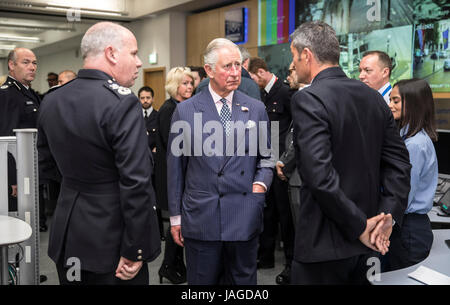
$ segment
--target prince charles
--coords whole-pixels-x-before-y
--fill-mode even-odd
[[[241,55],[237,46],[227,39],[219,38],[209,43],[204,56],[205,69],[210,79],[209,88],[177,106],[173,116],[168,153],[168,192],[171,229],[175,242],[185,247],[188,284],[213,285],[225,282],[234,285],[256,285],[258,237],[263,228],[263,213],[265,194],[272,181],[272,169],[274,165],[270,144],[268,116],[262,103],[236,90],[241,81]]]

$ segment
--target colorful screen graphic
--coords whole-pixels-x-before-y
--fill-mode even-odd
[[[258,45],[261,46],[285,43],[289,42],[289,36],[295,29],[295,0],[259,0],[258,11],[259,28],[258,29]]]

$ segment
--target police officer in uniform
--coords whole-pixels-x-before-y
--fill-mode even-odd
[[[266,206],[264,210],[264,230],[260,236],[260,243],[258,268],[264,269],[274,267],[274,256],[276,235],[278,230],[279,225],[281,229],[281,239],[283,243],[285,258],[285,268],[276,278],[276,284],[289,284],[291,263],[292,262],[294,245],[294,228],[288,194],[288,183],[280,179],[275,171],[271,188],[266,195]],[[291,93],[288,86],[284,84],[283,80],[268,70],[267,65],[263,59],[256,57],[250,59],[249,72],[252,78],[259,86],[261,90],[262,101],[264,102],[269,119],[273,127],[273,122],[277,122],[279,127],[278,134],[278,147],[279,155],[283,154],[285,147],[285,138],[288,133],[290,124],[292,120],[291,116],[290,103]],[[272,138],[272,144],[274,144],[274,138]]]
[[[5,82],[0,88],[0,136],[14,136],[13,129],[36,128],[36,123],[40,101],[38,94],[31,88],[31,82],[34,80],[37,67],[37,62],[36,57],[31,50],[24,48],[16,48],[9,53],[8,58],[8,66],[9,74]],[[16,170],[15,161],[11,154],[8,158],[8,178],[11,191],[9,201],[9,211],[17,211],[16,178]],[[42,232],[47,230],[43,195],[43,184],[41,183],[39,187],[39,200],[40,206],[39,210],[40,230]]]
[[[61,188],[50,232],[48,255],[56,263],[60,284],[104,284],[111,285],[134,284],[149,285],[148,262],[154,260],[161,252],[154,191],[151,183],[152,157],[147,144],[147,137],[139,101],[129,88],[133,85],[142,63],[137,55],[137,43],[133,34],[126,28],[110,22],[100,22],[89,28],[82,39],[81,48],[84,64],[77,78],[45,96],[41,106],[38,121],[39,134],[38,149],[45,164],[56,163],[62,176]],[[81,268],[81,277],[67,277],[68,271],[75,264]]]

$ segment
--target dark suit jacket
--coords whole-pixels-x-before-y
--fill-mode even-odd
[[[357,80],[349,79],[339,67],[333,67],[324,70],[315,77],[311,86],[296,93],[293,97],[292,111],[294,119],[294,136],[297,153],[297,164],[303,183],[301,190],[301,204],[297,226],[294,259],[301,262],[317,262],[344,259],[372,251],[359,241],[359,237],[366,228],[366,220],[382,212],[392,214],[397,224],[401,225],[402,217],[406,208],[410,184],[410,170],[409,155],[404,143],[400,137],[390,110],[379,93]]]
[[[291,113],[291,108],[290,104],[291,96],[291,92],[288,86],[279,77],[272,87],[269,93],[265,93],[264,89],[261,90],[262,101],[264,102],[268,116],[271,122],[278,122],[279,126],[278,140],[279,154],[280,155],[284,152],[285,148],[285,139],[288,132],[290,124],[292,120]],[[272,142],[275,146],[275,139],[272,139]]]
[[[287,178],[290,186],[301,187],[301,181],[296,165],[295,150],[295,146],[293,140],[293,122],[291,122],[288,133],[285,140],[285,149],[284,153],[280,157],[280,161],[283,162],[284,166],[282,170],[284,174]]]
[[[168,194],[170,216],[181,215],[181,230],[184,237],[204,241],[247,241],[261,233],[263,224],[263,211],[265,195],[261,193],[252,193],[253,182],[263,182],[269,189],[272,179],[274,162],[271,158],[270,151],[267,155],[262,153],[262,147],[270,147],[268,119],[263,104],[257,100],[249,97],[238,90],[234,91],[231,115],[231,122],[240,122],[241,126],[238,133],[234,128],[233,146],[229,146],[231,154],[224,154],[225,145],[219,155],[207,149],[212,145],[207,145],[205,141],[217,133],[203,131],[203,127],[209,122],[215,122],[223,131],[219,115],[209,90],[205,90],[200,93],[178,105],[172,117],[172,125],[182,123],[190,126],[190,130],[186,130],[185,138],[194,139],[189,152],[180,156],[168,149],[168,184],[171,188]],[[197,130],[193,120],[195,116],[201,117],[201,129]],[[180,136],[179,132],[169,134],[169,147],[174,139]],[[249,136],[254,136],[254,144],[262,144],[250,148]],[[202,144],[202,152],[194,151],[197,141]],[[266,124],[261,129],[257,128],[261,122]],[[222,132],[218,141],[225,140]]]
[[[158,111],[154,108],[151,113],[146,120],[144,117],[144,119],[146,128],[148,136],[148,143],[150,150],[152,150],[156,147],[157,135],[157,123]]]
[[[168,204],[167,193],[168,189],[167,184],[167,148],[170,129],[170,124],[173,113],[179,102],[172,98],[170,98],[164,102],[159,110],[156,122],[157,135],[156,138],[156,145],[155,176],[155,182],[157,201],[158,207],[164,210],[168,210]]]
[[[97,70],[84,69],[79,71],[78,78],[45,96],[41,106],[38,121],[38,149],[43,161],[50,160],[56,163],[62,175],[62,183],[50,233],[48,255],[53,261],[75,257],[80,258],[82,270],[100,273],[106,273],[114,271],[121,256],[134,261],[150,261],[156,258],[160,252],[159,230],[155,208],[155,195],[151,184],[152,160],[148,145],[143,145],[147,140],[140,102],[131,90],[118,86],[107,73]]]

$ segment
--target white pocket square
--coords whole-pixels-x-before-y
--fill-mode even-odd
[[[256,124],[253,120],[249,120],[249,122],[248,120],[245,127],[248,129],[254,128],[256,125]]]

